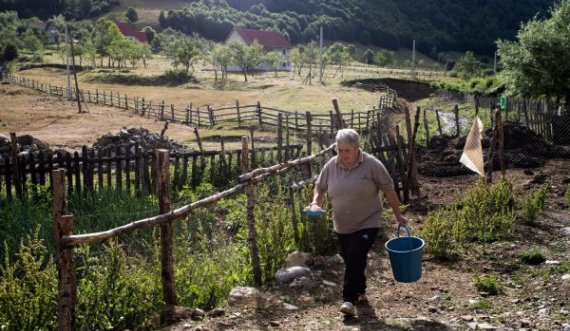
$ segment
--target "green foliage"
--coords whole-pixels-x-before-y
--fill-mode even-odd
[[[496,295],[502,293],[503,289],[503,286],[500,280],[496,276],[492,275],[483,275],[474,277],[473,283],[479,292],[485,292],[491,295]]]
[[[512,234],[515,222],[514,212],[516,205],[516,199],[510,183],[504,179],[491,186],[481,182],[467,192],[463,198],[453,203],[448,207],[428,214],[421,232],[421,236],[426,242],[426,253],[432,254],[438,258],[449,258],[460,254],[467,244],[474,241],[487,242],[509,238]]]
[[[453,69],[461,78],[468,79],[478,75],[480,70],[481,64],[475,57],[474,53],[470,51],[467,51],[464,56],[457,60],[453,68]]]
[[[543,211],[545,207],[546,193],[546,187],[541,187],[541,188],[530,194],[525,197],[522,206],[522,212],[523,218],[527,223],[531,224],[535,224],[539,213]]]
[[[39,233],[39,227],[37,227],[33,235],[27,235],[25,240],[20,243],[19,250],[13,262],[8,256],[8,245],[4,243],[5,252],[4,261],[0,271],[0,330],[42,330],[55,329],[57,324],[56,304],[57,292],[57,271],[50,254],[40,238]]]
[[[492,309],[493,308],[493,304],[491,300],[489,299],[484,298],[482,299],[481,299],[472,304],[470,304],[470,308],[474,310],[479,310],[488,311]]]
[[[177,86],[188,83],[194,83],[198,81],[195,78],[187,73],[184,68],[178,69],[169,69],[163,74],[155,76],[145,76],[134,74],[128,72],[120,72],[112,70],[101,70],[97,73],[89,73],[85,75],[84,81],[111,84],[131,85],[150,86]]]
[[[516,41],[498,40],[498,50],[500,57],[500,62],[503,68],[503,75],[507,83],[508,90],[513,94],[521,94],[532,97],[540,97],[544,96],[551,97],[568,98],[568,91],[570,87],[570,82],[566,79],[570,74],[570,35],[567,28],[570,23],[570,1],[566,0],[556,3],[551,9],[549,19],[543,19],[538,16],[522,26],[518,32]]]
[[[522,253],[520,257],[522,262],[526,264],[533,265],[537,265],[542,263],[546,261],[546,259],[540,250],[536,248],[532,248]]]
[[[135,9],[131,7],[129,7],[126,12],[125,15],[125,16],[130,23],[134,23],[138,21],[138,15]]]
[[[125,250],[116,240],[112,240],[103,246],[103,252],[91,252],[89,246],[82,246],[76,250],[78,257],[76,264],[78,275],[78,281],[76,313],[76,322],[80,330],[133,329],[161,305],[162,292],[157,284],[160,284],[160,274],[155,261],[146,261],[142,258],[130,257],[126,255]]]
[[[194,70],[193,64],[198,58],[200,54],[199,48],[195,40],[181,34],[180,34],[170,40],[165,46],[165,55],[172,60],[172,65],[175,66],[182,65],[186,70],[188,74],[190,66]]]

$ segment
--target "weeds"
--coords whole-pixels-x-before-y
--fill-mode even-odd
[[[541,187],[541,188],[525,197],[522,204],[522,213],[524,221],[528,224],[536,224],[537,219],[540,212],[544,211],[546,196],[546,187]]]
[[[565,196],[567,203],[569,206],[570,209],[570,184],[566,186]]]
[[[470,305],[470,308],[474,310],[479,310],[488,311],[492,309],[493,308],[493,304],[491,300],[489,299],[480,299],[482,300],[478,300],[477,302]]]
[[[526,264],[533,265],[537,265],[542,263],[546,261],[546,259],[542,253],[541,251],[536,248],[532,248],[522,253],[520,257],[522,262]]]
[[[479,292],[484,292],[490,295],[496,295],[501,293],[503,287],[499,279],[492,275],[484,275],[482,276],[476,276],[473,281],[474,286],[476,287]]]

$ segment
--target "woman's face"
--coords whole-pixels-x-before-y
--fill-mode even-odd
[[[337,151],[342,163],[347,167],[351,167],[351,166],[355,165],[356,162],[358,158],[359,153],[359,149],[357,146],[350,144],[337,144]]]

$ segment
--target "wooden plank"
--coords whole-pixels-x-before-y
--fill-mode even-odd
[[[74,180],[75,184],[75,192],[78,194],[82,191],[81,186],[81,159],[78,152],[74,152],[73,163],[73,170],[75,178]]]
[[[127,146],[126,148],[124,174],[125,172],[125,176],[126,192],[128,196],[131,192],[131,176],[130,171],[131,173],[130,165],[132,157],[131,158],[130,146]]]
[[[121,147],[117,145],[116,150],[116,155],[115,174],[116,188],[117,192],[122,192],[123,188],[123,184],[122,177],[123,179],[122,168],[121,151]]]

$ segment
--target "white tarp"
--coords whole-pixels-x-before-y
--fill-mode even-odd
[[[466,166],[466,167],[484,177],[484,165],[482,145],[481,141],[482,139],[483,125],[481,121],[478,116],[476,116],[466,141],[464,148],[463,153],[459,161]]]

